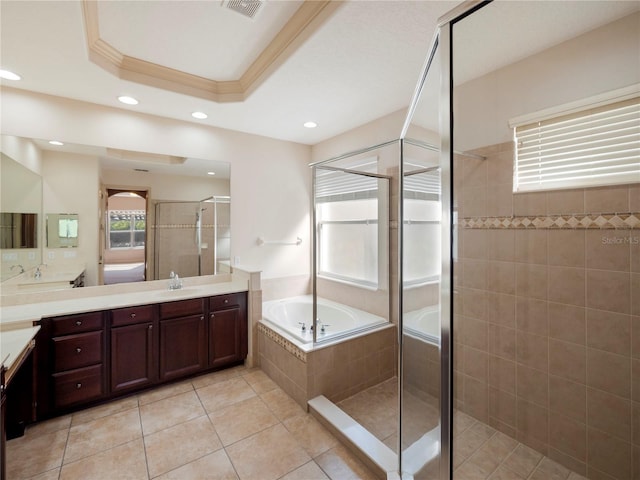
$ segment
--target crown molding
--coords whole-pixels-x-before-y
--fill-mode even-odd
[[[82,0],[82,6],[89,60],[110,73],[122,79],[220,103],[244,101],[254,91],[292,55],[333,13],[344,2],[327,0],[304,2],[257,58],[237,80],[219,81],[195,75],[124,54],[100,37],[97,1]]]

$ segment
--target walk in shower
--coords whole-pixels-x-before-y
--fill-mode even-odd
[[[172,271],[183,277],[215,274],[229,271],[230,259],[230,205],[231,201],[229,196],[214,196],[198,201],[160,201],[155,204],[153,258],[155,279],[167,279]]]
[[[428,56],[403,132],[401,254],[402,300],[400,358],[400,435],[399,468],[402,478],[445,479],[543,478],[640,479],[640,285],[638,229],[640,225],[640,127],[639,8],[624,2],[468,2],[442,19]],[[428,174],[440,179],[441,216],[429,215]],[[416,261],[439,263],[437,290],[429,290],[428,274],[421,283],[414,270],[429,267]],[[414,326],[436,316],[439,335],[417,335]],[[426,226],[440,222],[440,245]],[[415,397],[425,400],[434,410],[413,408]],[[558,28],[567,17],[576,23],[576,30]]]

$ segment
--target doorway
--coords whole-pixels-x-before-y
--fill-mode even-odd
[[[112,284],[146,281],[147,210],[147,191],[112,189],[107,189],[107,203],[105,211],[104,228],[104,242],[102,251],[103,267],[103,281],[105,285]]]

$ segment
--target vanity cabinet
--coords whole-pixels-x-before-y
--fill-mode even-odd
[[[247,356],[247,322],[246,318],[247,300],[246,293],[231,294],[218,296],[209,298],[209,309],[208,336],[209,366],[216,367],[241,361]]]
[[[110,381],[110,390],[112,394],[130,391],[153,385],[158,379],[157,358],[157,322],[154,305],[148,305],[111,310],[110,349],[111,358]]]
[[[204,370],[207,366],[207,356],[205,299],[200,298],[164,303],[159,306],[160,320],[160,381],[166,381],[185,376]]]
[[[106,334],[104,316],[104,312],[93,312],[83,314],[73,315],[43,320],[43,330],[51,335],[45,347],[49,350],[50,374],[47,379],[53,398],[53,409],[58,410],[100,399],[107,393],[106,384],[105,358],[106,346]]]

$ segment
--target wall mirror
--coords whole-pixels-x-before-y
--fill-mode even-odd
[[[46,214],[46,236],[48,248],[54,248],[77,247],[79,235],[79,218],[78,214]]]
[[[21,264],[24,269],[41,263],[40,243],[38,238],[40,234],[39,221],[41,217],[42,201],[42,179],[38,174],[27,168],[14,158],[2,153],[0,161],[0,199],[1,223],[2,229],[0,250],[2,254],[0,258],[1,279],[4,280],[20,273],[20,269],[14,267]]]

